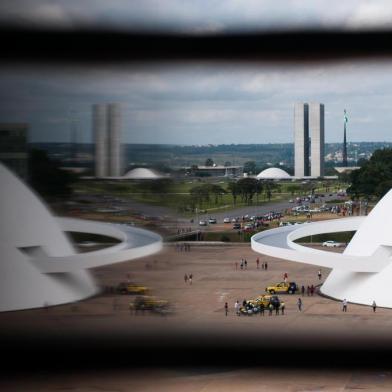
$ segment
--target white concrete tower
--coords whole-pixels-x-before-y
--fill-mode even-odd
[[[324,176],[324,144],[325,146],[324,137],[324,105],[319,103],[309,103],[309,125],[311,140],[311,177],[317,177]]]
[[[95,177],[105,177],[109,175],[108,166],[108,144],[106,104],[94,104],[93,107],[93,136],[95,144]]]
[[[121,107],[119,103],[108,104],[108,122],[109,144],[109,175],[112,177],[117,177],[122,175],[122,166],[121,131]]]
[[[309,176],[309,131],[308,110],[309,112],[308,104],[304,103],[296,103],[294,107],[294,153],[295,177],[300,177]]]

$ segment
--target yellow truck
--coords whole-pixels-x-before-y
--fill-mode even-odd
[[[123,282],[117,286],[117,290],[120,294],[124,294],[143,295],[148,294],[149,291],[147,287],[135,283]]]
[[[265,291],[271,294],[283,294],[287,293],[290,294],[294,294],[297,292],[298,288],[297,284],[294,282],[279,282],[281,283],[277,283],[274,285],[269,286],[265,288]]]

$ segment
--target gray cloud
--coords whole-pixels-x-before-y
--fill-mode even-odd
[[[91,141],[91,104],[98,102],[122,102],[124,117],[124,141],[131,142],[196,144],[219,143],[263,143],[292,141],[293,102],[323,102],[326,107],[326,141],[340,141],[342,136],[342,109],[347,109],[350,117],[349,128],[349,140],[391,140],[392,112],[389,105],[392,100],[392,62],[368,62],[345,62],[321,66],[248,65],[213,63],[186,65],[145,65],[128,67],[120,66],[108,68],[37,68],[27,67],[2,68],[0,74],[0,121],[25,121],[31,123],[31,140],[36,141],[69,141],[71,117],[77,118],[81,141]]]
[[[189,0],[82,0],[3,0],[0,4],[0,21],[40,27],[44,26],[65,28],[84,27],[131,29],[159,29],[181,31],[192,33],[219,32],[229,30],[242,30],[311,27],[348,29],[392,27],[392,3],[388,0],[330,0],[326,2],[322,0],[228,0],[224,1],[210,0],[193,1]]]

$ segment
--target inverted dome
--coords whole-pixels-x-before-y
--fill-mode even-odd
[[[257,176],[258,179],[287,179],[292,177],[285,171],[279,168],[268,168],[259,173]]]
[[[131,170],[124,175],[124,178],[135,179],[157,179],[162,178],[162,175],[151,169],[145,168],[136,168]]]

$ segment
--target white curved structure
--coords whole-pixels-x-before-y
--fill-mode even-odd
[[[290,179],[291,177],[287,172],[279,168],[269,168],[260,172],[256,177],[259,179]]]
[[[369,305],[375,300],[378,306],[392,307],[392,238],[389,219],[392,215],[392,189],[380,201],[367,217],[353,217],[306,224],[299,226],[290,226],[264,231],[253,236],[251,240],[252,249],[257,252],[297,262],[317,265],[333,269],[321,288],[321,293],[340,300],[345,298],[350,302]],[[342,254],[319,250],[299,245],[293,241],[307,236],[325,233],[343,232],[344,231],[356,231],[354,236]]]
[[[55,218],[33,192],[0,163],[0,179],[2,186],[0,194],[0,215],[1,219],[0,234],[0,311],[23,309],[73,302],[96,294],[99,290],[87,269],[108,264],[130,260],[152,254],[160,250],[162,246],[162,238],[158,235],[138,228],[66,218]],[[101,250],[84,253],[76,253],[65,233],[66,231],[92,233],[117,238],[121,243]]]
[[[149,179],[159,179],[164,177],[164,176],[151,169],[145,168],[135,168],[126,173],[122,178],[127,179],[134,179],[138,180]]]

